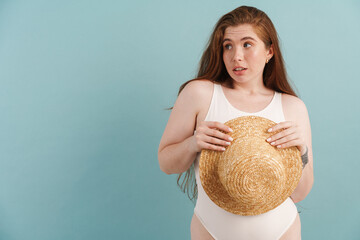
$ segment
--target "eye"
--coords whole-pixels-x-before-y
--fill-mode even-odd
[[[224,48],[227,50],[229,50],[233,47],[229,44],[225,44],[227,45],[224,45]]]
[[[245,44],[244,42],[244,47],[247,48],[247,46],[252,46],[252,44],[247,42]]]

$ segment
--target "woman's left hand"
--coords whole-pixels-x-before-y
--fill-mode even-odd
[[[295,146],[300,150],[301,155],[303,155],[304,154],[306,150],[306,146],[305,141],[303,134],[303,129],[300,128],[296,122],[288,121],[284,121],[286,122],[281,122],[269,129],[268,132],[275,132],[275,131],[283,129],[283,130],[273,135],[269,138],[267,140],[272,146],[276,146],[279,148],[285,148]]]

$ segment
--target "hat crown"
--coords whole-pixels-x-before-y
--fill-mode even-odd
[[[250,201],[249,204],[257,202],[268,201],[267,196],[281,194],[286,186],[285,180],[283,176],[286,174],[284,165],[279,152],[269,145],[260,145],[255,143],[264,140],[259,136],[257,137],[236,139],[220,157],[218,165],[218,172],[219,180],[228,193],[235,201],[244,202]],[[234,152],[240,152],[242,155],[234,154]]]

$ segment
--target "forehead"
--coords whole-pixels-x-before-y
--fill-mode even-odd
[[[243,24],[235,26],[230,26],[226,28],[224,34],[224,38],[240,38],[248,36],[252,37],[256,39],[259,39],[252,26],[253,25],[247,24]]]

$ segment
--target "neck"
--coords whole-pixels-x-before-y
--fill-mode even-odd
[[[253,82],[253,80],[245,82],[236,82],[235,80],[231,79],[231,81],[229,85],[229,88],[231,88],[236,91],[246,95],[250,95],[259,93],[263,93],[263,92],[268,90],[265,86],[262,78],[259,79]]]

